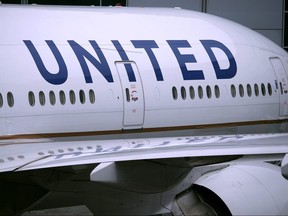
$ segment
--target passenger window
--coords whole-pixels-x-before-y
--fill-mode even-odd
[[[42,106],[46,105],[45,104],[45,95],[43,91],[40,91],[39,94],[39,101]]]
[[[66,98],[65,94],[63,90],[62,89],[59,93],[60,102],[63,106],[66,102]]]
[[[212,93],[211,88],[210,86],[206,86],[206,93],[208,98],[210,99],[212,97]]]
[[[82,90],[79,91],[80,102],[83,104],[85,103],[85,92]]]
[[[239,87],[239,91],[240,97],[244,97],[244,89],[242,84],[240,84]]]
[[[202,86],[198,86],[198,95],[201,100],[203,97],[203,90]]]
[[[51,105],[55,105],[56,101],[55,93],[52,91],[50,91],[49,94],[50,103]]]
[[[126,97],[126,101],[129,102],[130,102],[130,93],[129,88],[127,88],[125,89]]]
[[[30,106],[34,106],[35,104],[35,96],[33,92],[31,90],[28,94],[28,98]]]
[[[252,89],[250,84],[247,84],[247,94],[250,98],[252,95]]]
[[[70,90],[69,95],[71,104],[75,104],[76,103],[76,99],[75,94],[73,90]]]
[[[193,99],[195,98],[195,91],[193,86],[190,86],[190,90],[189,88],[190,94],[190,98]]]
[[[279,82],[280,86],[280,91],[282,96],[284,94],[282,82]]]
[[[181,96],[184,101],[186,98],[186,91],[185,87],[182,86],[181,89]]]
[[[268,93],[271,97],[272,94],[272,87],[270,83],[267,84]]]
[[[12,93],[10,92],[8,92],[7,95],[7,102],[9,107],[13,107],[14,105],[14,97]]]
[[[234,99],[236,96],[236,89],[234,85],[231,85],[231,94]]]
[[[254,87],[254,91],[256,96],[259,96],[259,88],[257,84],[255,84]]]
[[[215,85],[214,89],[215,93],[215,97],[218,98],[220,97],[220,90],[218,85]]]
[[[91,104],[94,104],[95,102],[95,94],[93,90],[91,88],[89,92],[89,97]]]
[[[262,82],[261,87],[261,91],[263,96],[267,95],[266,94],[266,89],[264,84]]]
[[[172,95],[174,100],[177,100],[178,96],[177,89],[174,85],[173,87],[172,90]]]
[[[1,92],[0,95],[0,108],[3,107],[3,98]]]

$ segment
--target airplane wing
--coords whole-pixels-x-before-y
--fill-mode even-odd
[[[55,141],[48,139],[24,140],[13,141],[5,140],[1,140],[0,153],[0,172],[33,170],[38,169],[67,166],[111,162],[159,159],[167,159],[189,157],[233,156],[234,155],[282,155],[283,158],[288,151],[288,133],[280,133],[276,134],[230,135],[178,137],[153,138],[141,139],[96,140],[60,141]]]

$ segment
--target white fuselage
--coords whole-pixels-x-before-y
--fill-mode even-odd
[[[142,8],[131,10],[127,8],[75,8],[64,7],[56,8],[29,6],[24,10],[14,6],[0,6],[0,17],[3,31],[0,35],[0,91],[1,95],[0,122],[0,135],[54,134],[83,132],[102,133],[132,129],[141,129],[142,131],[184,129],[189,129],[197,127],[243,125],[274,123],[282,123],[288,116],[288,103],[287,84],[288,58],[285,52],[267,39],[244,27],[223,19],[199,13],[174,9],[168,10]],[[154,22],[156,16],[158,21]]]

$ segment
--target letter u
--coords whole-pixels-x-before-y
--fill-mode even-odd
[[[64,83],[67,79],[68,77],[68,73],[66,65],[64,60],[60,52],[53,41],[51,40],[47,40],[45,41],[49,47],[53,54],[58,64],[59,68],[59,69],[58,73],[50,73],[46,68],[38,52],[33,44],[30,40],[23,40],[23,41],[30,52],[39,71],[43,78],[48,82],[55,85],[59,85]]]

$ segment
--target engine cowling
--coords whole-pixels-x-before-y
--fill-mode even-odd
[[[288,215],[288,181],[282,177],[280,167],[275,165],[262,162],[252,164],[236,164],[221,170],[205,174],[198,179],[195,183],[196,185],[200,185],[214,192],[226,204],[233,216],[234,215]]]

